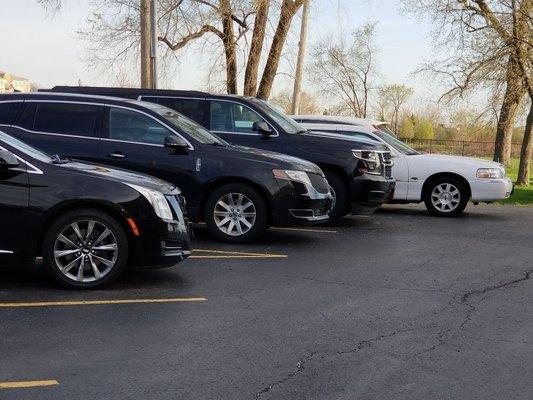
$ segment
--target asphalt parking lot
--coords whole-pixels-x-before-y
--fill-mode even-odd
[[[131,273],[107,290],[84,292],[58,289],[37,267],[10,266],[0,269],[0,400],[127,399],[337,399],[533,399],[533,278],[533,207],[470,206],[460,219],[429,218],[421,206],[390,206],[373,217],[349,217],[338,226],[313,227],[306,230],[272,230],[253,246],[231,246],[213,242],[203,230],[197,234],[194,257],[174,269]]]

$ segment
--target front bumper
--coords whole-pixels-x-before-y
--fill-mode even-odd
[[[471,189],[473,202],[491,202],[501,200],[510,197],[513,192],[513,182],[508,178],[503,178],[501,179],[477,179],[469,182]]]
[[[394,195],[395,184],[395,180],[387,179],[380,175],[375,175],[366,174],[353,177],[351,184],[351,200],[352,198],[351,210],[352,214],[360,214],[364,215],[372,213],[383,204],[391,201]]]
[[[277,226],[285,226],[312,225],[322,223],[328,221],[333,199],[328,188],[327,193],[320,192],[311,186],[284,180],[278,180],[278,184],[280,189],[272,201],[272,225]],[[323,183],[326,187],[327,183]]]
[[[130,251],[129,258],[129,265],[139,268],[164,268],[173,266],[184,260],[190,255],[192,251],[189,232],[188,222],[174,221],[138,221],[140,236],[133,239],[133,247]]]

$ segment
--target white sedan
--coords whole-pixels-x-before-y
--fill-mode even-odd
[[[423,201],[431,214],[439,216],[457,216],[463,212],[470,198],[476,204],[480,202],[488,203],[507,198],[513,193],[513,182],[505,176],[505,169],[503,165],[495,162],[480,159],[447,155],[423,154],[416,151],[374,123],[370,122],[365,126],[356,119],[358,124],[350,125],[344,116],[335,124],[334,117],[328,116],[326,123],[319,123],[318,116],[314,116],[312,124],[305,121],[305,115],[294,118],[307,129],[338,134],[344,134],[378,141],[388,145],[394,158],[393,176],[396,180],[396,187],[393,199],[394,203],[417,203]]]

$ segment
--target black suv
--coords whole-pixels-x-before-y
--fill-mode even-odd
[[[43,256],[48,272],[62,284],[77,288],[94,288],[102,286],[117,278],[127,265],[145,267],[172,267],[191,253],[187,221],[182,212],[181,205],[183,201],[180,192],[174,185],[146,176],[84,163],[75,162],[55,156],[50,156],[0,131],[0,263],[7,258],[22,260]]]
[[[327,221],[332,201],[327,182],[321,169],[308,161],[261,150],[232,146],[193,121],[168,108],[148,102],[74,94],[41,93],[0,95],[0,124],[6,132],[52,154],[115,166],[156,176],[179,186],[187,201],[189,216],[192,222],[205,221],[213,235],[220,240],[239,243],[253,240],[270,225],[312,224]]]
[[[309,131],[262,100],[257,98],[228,95],[217,95],[194,91],[156,90],[112,88],[56,86],[50,91],[108,95],[143,100],[163,105],[189,117],[230,143],[283,153],[308,160],[318,165],[324,171],[336,199],[331,214],[332,220],[352,212],[365,214],[373,211],[378,207],[392,198],[395,182],[392,178],[392,167],[391,156],[388,148],[374,141]]]

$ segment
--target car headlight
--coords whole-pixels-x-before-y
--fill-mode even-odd
[[[381,174],[382,170],[380,155],[376,152],[371,150],[352,150],[354,157],[360,160],[359,170],[364,173],[376,174],[377,175]]]
[[[479,168],[476,173],[476,177],[479,179],[499,179],[504,177],[505,175],[505,169],[503,168]]]
[[[312,186],[310,179],[307,173],[303,171],[287,170],[274,169],[272,172],[276,178],[299,182],[306,185]]]
[[[144,187],[128,183],[124,183],[137,191],[147,199],[152,206],[155,212],[161,219],[168,220],[173,220],[174,218],[170,207],[164,195],[160,192]]]

